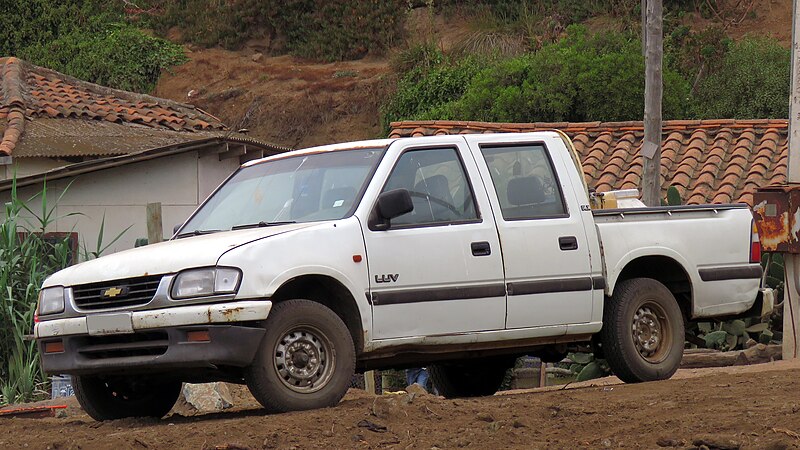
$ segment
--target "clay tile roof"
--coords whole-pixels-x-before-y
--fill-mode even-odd
[[[752,205],[753,193],[757,187],[785,182],[788,156],[788,121],[780,119],[745,120],[723,119],[719,120],[676,120],[663,122],[661,172],[664,177],[662,187],[665,198],[667,188],[674,185],[679,190],[684,204],[745,202]],[[571,137],[580,156],[589,187],[602,191],[635,187],[641,179],[642,159],[639,153],[643,139],[643,122],[536,123],[502,124],[475,122],[417,121],[392,123],[391,136],[396,137],[447,132],[451,134],[514,131],[524,132],[560,129]]]
[[[69,129],[74,122],[89,123],[111,123],[141,127],[151,132],[168,131],[173,140],[177,138],[174,132],[186,133],[185,141],[194,138],[188,133],[223,131],[227,129],[220,120],[190,105],[140,94],[113,89],[82,81],[51,70],[35,66],[14,57],[0,58],[0,156],[10,156],[25,137],[25,129],[39,120],[59,119],[71,122],[63,127]]]

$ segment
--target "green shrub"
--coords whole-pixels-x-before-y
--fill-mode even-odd
[[[400,80],[395,92],[381,110],[385,130],[388,131],[388,124],[393,121],[414,118],[424,119],[433,114],[439,119],[455,118],[446,116],[441,110],[443,106],[461,97],[473,77],[484,67],[484,63],[477,58],[469,57],[456,62],[449,62],[440,53],[431,59],[429,54],[424,59],[425,63],[410,69]]]
[[[619,33],[589,34],[582,26],[570,26],[567,37],[554,44],[546,45],[537,52],[497,62],[478,72],[479,65],[468,65],[472,71],[460,70],[465,64],[452,64],[426,72],[413,72],[406,76],[384,110],[385,121],[409,119],[448,119],[514,122],[555,121],[596,121],[641,120],[643,112],[644,66],[640,44],[635,36]],[[689,90],[689,84],[672,70],[664,69],[664,118],[679,118],[684,114]]]
[[[677,26],[665,37],[664,48],[664,65],[678,72],[694,85],[698,81],[710,73],[719,70],[733,41],[725,35],[724,29],[715,25],[699,31],[692,31],[688,26]]]
[[[1,0],[4,10],[14,14],[0,14],[0,55],[16,55],[34,64],[44,66],[84,80],[121,89],[145,92],[152,90],[162,70],[186,61],[181,47],[162,39],[149,36],[131,25],[125,23],[122,10],[118,5],[97,0],[70,0],[55,2],[44,0]]]
[[[77,30],[59,37],[47,43],[30,46],[22,51],[21,56],[33,63],[102,85],[130,91],[148,92],[153,90],[163,69],[188,61],[181,47],[159,38],[149,36],[131,25],[121,23],[98,25],[98,29],[89,31]]]
[[[360,1],[338,0],[231,0],[227,1],[211,0],[143,0],[144,5],[161,7],[157,13],[140,15],[141,20],[163,33],[173,26],[179,27],[185,41],[208,47],[218,45],[231,49],[236,49],[249,39],[262,37],[268,35],[277,40],[285,40],[286,50],[299,56],[332,61],[359,58],[369,53],[382,53],[392,45],[402,34],[407,2],[399,0],[380,0]]]
[[[133,16],[144,25],[152,27],[163,34],[173,27],[179,27],[183,41],[207,47],[220,46],[230,49],[236,49],[249,39],[261,37],[270,32],[269,25],[274,16],[281,13],[282,9],[274,1],[240,0],[221,1],[217,0],[144,0],[138,3],[142,12]]]
[[[696,102],[695,115],[701,118],[788,118],[790,75],[790,50],[784,49],[773,39],[749,37],[732,45],[718,69],[699,82],[695,98]]]

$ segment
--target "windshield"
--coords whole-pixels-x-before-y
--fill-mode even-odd
[[[195,234],[249,227],[340,219],[352,214],[357,195],[361,190],[368,176],[380,160],[383,149],[371,148],[295,156],[257,164],[239,170],[203,205],[181,230],[180,235]]]

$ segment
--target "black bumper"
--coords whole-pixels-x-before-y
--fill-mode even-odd
[[[123,372],[127,374],[164,372],[176,369],[215,369],[219,367],[244,367],[250,364],[265,332],[263,328],[234,325],[202,325],[157,329],[123,335],[95,336],[82,335],[47,338],[38,341],[44,371],[50,374],[70,374],[75,375]],[[57,353],[45,353],[45,344],[59,340],[63,341],[64,351]],[[194,331],[208,331],[209,341],[189,341],[188,333]]]

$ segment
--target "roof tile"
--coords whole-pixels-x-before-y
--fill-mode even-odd
[[[5,119],[9,125],[4,127],[0,122],[0,130],[4,130],[0,140],[0,155],[11,155],[24,131],[26,118],[33,120],[37,118],[68,118],[125,123],[135,123],[156,129],[192,132],[199,130],[226,130],[225,125],[216,118],[192,106],[150,96],[112,89],[78,80],[51,70],[31,65],[14,57],[0,58],[0,112],[0,120]]]
[[[752,204],[752,194],[757,186],[786,182],[788,122],[780,119],[738,120],[730,119],[713,120],[676,120],[663,122],[661,171],[664,176],[662,189],[665,197],[667,186],[674,185],[678,187],[687,203],[713,203],[744,202]],[[643,160],[639,152],[643,138],[641,122],[548,124],[544,123],[518,124],[497,124],[468,121],[469,132],[494,132],[502,128],[523,131],[535,131],[560,128],[570,136],[581,156],[584,172],[592,187],[600,191],[633,187],[640,181]],[[424,122],[394,122],[391,136],[409,136],[411,131],[423,126]],[[463,122],[437,121],[437,132],[462,133],[467,129]]]

